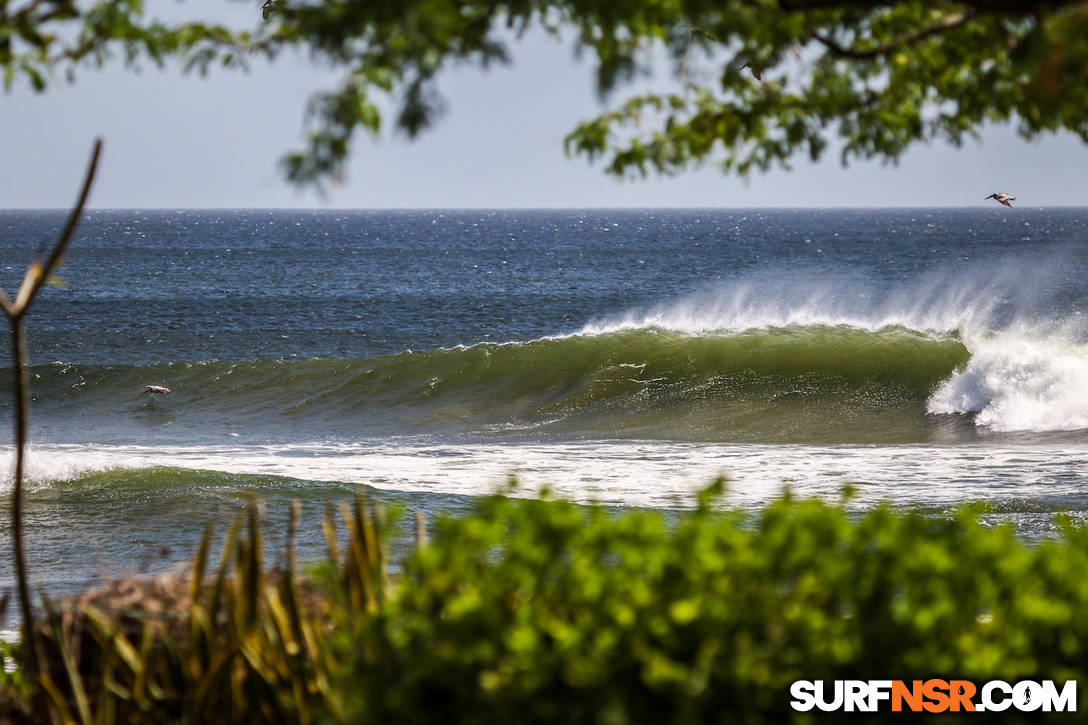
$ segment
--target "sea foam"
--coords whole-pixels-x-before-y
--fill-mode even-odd
[[[89,446],[75,445],[54,445],[32,446],[27,449],[25,460],[26,481],[29,487],[76,478],[84,474],[103,471],[121,467],[129,467],[110,452]],[[14,472],[14,451],[11,445],[0,448],[0,495],[11,492]],[[137,461],[132,461],[131,466],[139,465]]]
[[[1038,432],[1088,429],[1088,345],[1059,337],[1033,334],[1025,329],[972,337],[964,342],[972,353],[968,364],[940,385],[930,398],[927,409],[931,413],[976,413],[976,424],[998,431],[1029,431]]]
[[[390,491],[478,496],[491,494],[504,487],[510,474],[517,474],[521,484],[512,495],[533,497],[546,485],[555,495],[580,503],[673,508],[694,505],[696,493],[721,474],[730,478],[726,503],[747,508],[766,505],[788,486],[797,495],[837,498],[845,484],[859,485],[858,495],[868,504],[892,499],[907,505],[951,505],[981,498],[998,500],[1031,495],[1081,496],[1084,451],[1082,447],[958,446],[762,446],[710,443],[693,444],[652,441],[598,441],[448,445],[408,439],[395,443],[388,441],[338,445],[325,443],[231,447],[43,446],[44,450],[61,459],[84,459],[89,452],[112,460],[114,468],[130,469],[124,475],[100,479],[93,474],[56,479],[78,491],[88,487],[109,486],[109,507],[125,501],[146,502],[147,497],[180,495],[207,498],[259,492],[297,497],[309,486],[348,487],[358,483]],[[194,489],[186,471],[220,472],[228,475]],[[102,503],[82,504],[77,496],[70,501],[73,511]]]

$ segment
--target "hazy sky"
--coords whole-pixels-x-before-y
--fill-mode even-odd
[[[91,204],[96,207],[530,207],[961,206],[994,204],[982,198],[994,191],[1012,192],[1023,206],[1088,205],[1088,148],[1072,135],[1050,136],[1028,144],[1007,127],[986,128],[983,140],[958,150],[944,145],[919,146],[894,167],[868,162],[843,169],[832,151],[817,165],[798,159],[792,172],[776,171],[744,182],[709,167],[672,178],[617,182],[582,159],[567,159],[561,141],[577,122],[602,110],[592,89],[592,62],[575,60],[571,46],[535,34],[514,47],[514,65],[485,72],[467,68],[446,72],[439,84],[449,110],[438,126],[413,143],[394,135],[376,143],[361,135],[356,142],[346,183],[324,198],[289,187],[276,165],[282,153],[300,144],[303,107],[312,90],[332,86],[337,77],[290,56],[246,74],[220,72],[205,79],[172,71],[135,74],[114,68],[83,72],[74,86],[58,86],[39,96],[21,87],[0,98],[0,208],[55,207],[70,204],[93,137],[103,135],[107,148]]]

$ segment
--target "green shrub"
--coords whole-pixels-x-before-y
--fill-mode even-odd
[[[783,499],[753,518],[704,508],[667,522],[659,513],[635,511],[616,516],[598,508],[496,497],[482,501],[474,516],[438,521],[433,542],[408,563],[391,599],[376,617],[361,617],[344,608],[334,610],[335,687],[349,697],[344,713],[350,721],[389,722],[767,722],[812,719],[790,709],[789,685],[795,680],[960,678],[973,680],[1076,679],[1088,669],[1088,581],[1088,531],[1068,527],[1060,540],[1033,546],[1018,541],[1010,527],[985,528],[968,511],[949,519],[878,508],[853,519],[839,505]]]

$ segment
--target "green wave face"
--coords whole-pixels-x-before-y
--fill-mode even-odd
[[[406,353],[365,360],[326,360],[187,363],[152,367],[92,368],[60,364],[36,369],[35,385],[43,415],[57,421],[93,417],[100,422],[111,416],[134,424],[227,427],[261,431],[290,430],[303,437],[424,432],[774,442],[932,440],[934,420],[925,416],[925,401],[936,386],[970,358],[967,349],[955,337],[937,338],[895,326],[874,332],[845,327],[790,327],[695,336],[650,329]],[[174,392],[151,402],[141,391],[146,384],[168,385]]]

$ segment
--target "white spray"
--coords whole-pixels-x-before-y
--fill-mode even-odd
[[[627,330],[656,329],[691,335],[731,334],[747,330],[788,327],[846,326],[871,332],[896,326],[941,338],[957,337],[971,353],[971,360],[936,389],[928,403],[928,412],[976,414],[976,424],[995,431],[1058,431],[1088,429],[1088,336],[1082,312],[1056,302],[1054,291],[1060,263],[1055,260],[1042,264],[1018,263],[972,269],[970,275],[934,274],[885,290],[865,278],[816,279],[799,276],[784,280],[781,272],[722,285],[667,303],[588,323],[578,334],[596,335]]]

